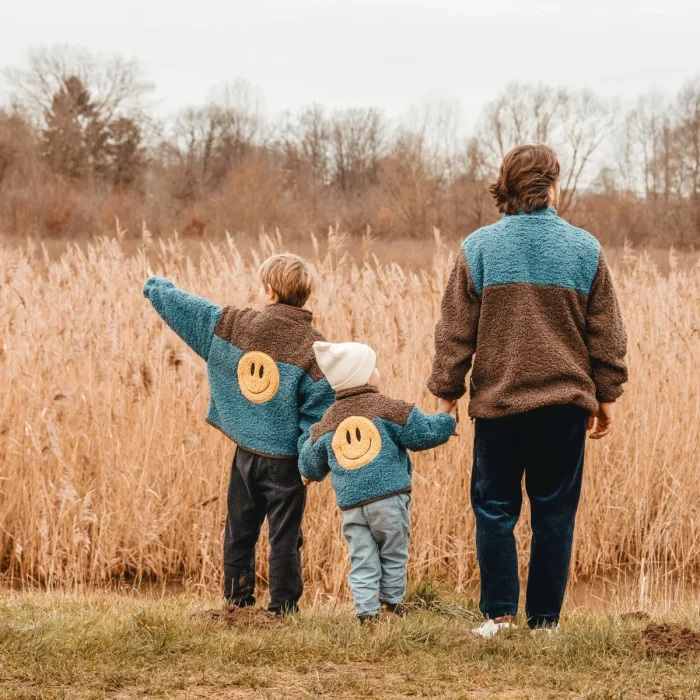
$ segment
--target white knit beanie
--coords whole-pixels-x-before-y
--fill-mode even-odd
[[[355,342],[335,343],[316,341],[313,345],[313,349],[320,368],[334,390],[349,389],[367,384],[376,366],[376,355],[374,350],[365,344]]]

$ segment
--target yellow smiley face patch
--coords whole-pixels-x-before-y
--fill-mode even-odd
[[[365,466],[377,456],[381,449],[381,437],[375,425],[369,419],[359,416],[351,416],[342,421],[335,432],[332,441],[332,449],[340,466],[346,469],[355,469]]]
[[[278,391],[280,379],[278,367],[272,358],[263,352],[253,351],[243,355],[239,361],[237,371],[239,387],[244,397],[252,403],[263,403],[269,401]]]

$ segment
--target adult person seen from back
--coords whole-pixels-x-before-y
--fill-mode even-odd
[[[560,189],[560,166],[553,148],[545,145],[526,145],[515,148],[504,157],[498,180],[489,188],[504,218],[473,233],[463,242],[444,294],[441,318],[435,330],[435,360],[428,386],[447,413],[466,390],[465,377],[471,368],[469,412],[475,423],[471,500],[476,519],[476,544],[481,577],[480,608],[486,620],[475,632],[488,637],[514,624],[519,598],[518,561],[513,531],[521,512],[523,475],[531,506],[532,540],[525,613],[531,630],[557,627],[567,582],[576,514],[581,490],[586,429],[594,440],[608,435],[613,426],[613,405],[627,379],[626,336],[608,266],[598,241],[590,234],[567,223],[556,212]]]

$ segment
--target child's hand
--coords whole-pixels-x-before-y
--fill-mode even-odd
[[[611,432],[614,415],[614,404],[601,402],[599,406],[599,410],[595,413],[589,414],[587,430],[591,430],[595,428],[589,437],[592,439],[599,439],[605,437]]]
[[[457,401],[453,401],[442,399],[440,398],[438,402],[438,412],[442,413],[446,413],[451,415],[456,416],[456,411]]]
[[[311,480],[306,477],[302,476],[302,485],[303,483],[304,487],[308,487],[311,483]]]

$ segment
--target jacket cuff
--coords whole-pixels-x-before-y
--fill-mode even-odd
[[[151,289],[158,284],[163,283],[168,283],[169,286],[174,286],[170,281],[164,278],[156,276],[152,276],[147,279],[143,286],[142,291],[144,297],[149,298],[150,292]]]
[[[596,400],[600,403],[613,403],[622,395],[624,390],[622,386],[611,386],[609,387],[598,387],[596,391]]]
[[[431,377],[428,381],[426,385],[429,391],[438,398],[450,401],[457,401],[466,393],[466,389],[463,385],[460,389],[448,388],[441,386]]]

